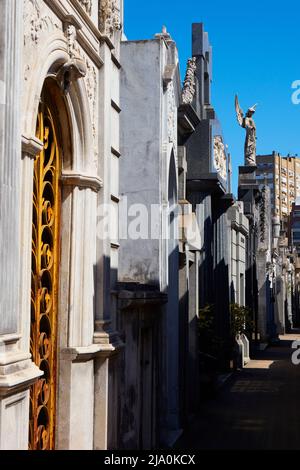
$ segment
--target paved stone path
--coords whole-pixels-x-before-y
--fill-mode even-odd
[[[296,366],[292,364],[291,358],[293,351],[290,346],[295,339],[300,340],[300,331],[296,330],[293,334],[282,336],[279,344],[257,353],[255,358],[227,384],[218,394],[216,398],[203,403],[198,418],[179,442],[177,448],[216,449],[300,449],[300,365]]]

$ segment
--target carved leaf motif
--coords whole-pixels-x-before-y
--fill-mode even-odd
[[[225,148],[222,138],[220,135],[216,135],[215,137],[214,135],[214,165],[217,171],[224,180],[228,179],[227,178],[227,162]]]
[[[40,5],[36,0],[26,0],[24,6],[24,46],[28,43],[33,43],[37,44],[39,37],[39,32],[41,28],[40,21],[41,10]]]
[[[24,47],[30,49],[30,55],[28,51],[29,62],[24,64],[24,76],[25,82],[29,80],[32,65],[31,61],[36,57],[31,53],[31,47],[38,47],[41,37],[55,31],[62,29],[62,25],[56,16],[39,0],[25,0],[24,5],[24,12],[23,16],[24,28]]]
[[[91,111],[91,115],[93,126],[93,135],[95,139],[96,133],[96,125],[95,121],[96,107],[96,97],[97,77],[96,70],[89,60],[86,60],[87,72],[86,79],[85,79],[88,98],[89,100]]]
[[[196,58],[192,58],[188,60],[186,74],[183,86],[182,95],[182,102],[185,104],[191,104],[193,100],[195,92],[196,87],[195,80],[196,62]]]
[[[31,45],[38,45],[41,35],[60,28],[61,26],[59,22],[55,17],[48,14],[42,15],[42,10],[43,4],[38,0],[25,0],[24,13],[24,46]]]
[[[77,49],[76,39],[76,35],[77,35],[75,26],[71,24],[69,24],[66,26],[65,33],[67,39],[68,47],[68,52],[71,58],[76,57],[74,56],[79,55]]]
[[[110,36],[112,36],[115,31],[119,31],[121,28],[121,24],[120,9],[116,0],[101,0],[100,3],[99,17],[100,27],[101,32]]]
[[[169,142],[176,144],[177,139],[176,136],[177,132],[176,127],[176,110],[175,95],[173,82],[171,82],[168,87],[168,134]]]

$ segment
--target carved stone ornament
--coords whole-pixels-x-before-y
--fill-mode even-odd
[[[40,0],[24,0],[23,24],[24,32],[24,77],[25,81],[28,81],[32,72],[32,67],[33,63],[36,58],[36,54],[32,52],[42,44],[44,38],[58,32],[62,32],[62,23],[56,16],[47,6],[45,3]]]
[[[120,30],[122,26],[121,25],[121,18],[120,9],[117,0],[100,0],[99,20],[100,24],[100,29],[103,34],[106,34],[111,37],[113,33]]]
[[[68,52],[70,59],[60,70],[58,76],[58,80],[62,89],[65,94],[69,92],[72,82],[84,77],[90,108],[93,134],[95,146],[95,154],[97,154],[96,137],[96,106],[97,84],[97,75],[95,66],[84,53],[77,40],[77,30],[75,24],[66,21],[64,30],[65,36],[67,40]]]
[[[168,91],[167,89],[168,97],[168,134],[169,142],[170,142],[174,143],[176,147],[177,145],[177,131],[176,122],[177,118],[176,111],[175,94],[173,82],[171,82],[168,86]]]
[[[216,135],[215,137],[214,135],[214,164],[215,168],[224,181],[228,180],[227,179],[227,162],[225,148],[222,138],[220,135]]]
[[[81,78],[85,78],[87,71],[86,63],[80,58],[71,58],[67,63],[63,65],[58,73],[57,78],[64,93],[66,94],[70,91],[71,84]]]
[[[79,45],[76,40],[77,36],[77,29],[72,23],[66,22],[65,24],[64,31],[67,42],[67,46],[68,50],[69,58],[68,62],[63,65],[59,71],[57,77],[59,83],[65,95],[69,92],[72,82],[76,81],[81,78],[85,77],[87,73],[87,67],[85,58],[82,56],[82,52]]]
[[[71,23],[67,22],[65,24],[64,31],[66,39],[67,39],[68,53],[71,59],[80,59],[84,61],[84,56],[83,58],[82,50],[79,45],[77,41],[77,30],[75,26]]]
[[[260,203],[259,212],[259,239],[262,244],[266,243],[268,239],[267,237],[268,231],[269,219],[268,221],[269,205],[269,197],[268,190],[266,185],[265,184],[262,188],[261,195],[262,195]]]
[[[92,9],[92,0],[78,0],[81,5],[87,13],[89,15],[91,15]]]
[[[86,86],[88,98],[90,106],[91,112],[92,126],[94,141],[96,137],[96,106],[97,84],[97,76],[96,69],[93,64],[89,61],[86,61],[87,71],[85,79]]]
[[[182,102],[185,104],[191,104],[193,100],[195,92],[196,86],[195,80],[196,64],[196,58],[192,58],[188,60],[187,65],[187,69],[182,92]]]
[[[52,31],[60,29],[61,25],[59,21],[55,16],[50,10],[46,15],[43,9],[43,3],[39,0],[25,0],[24,7],[24,45],[27,46],[38,45],[42,34],[47,34]]]
[[[65,33],[67,40],[68,48],[68,52],[71,58],[75,57],[77,55],[76,52],[76,38],[77,34],[76,27],[73,25],[69,23],[68,22],[65,28]]]

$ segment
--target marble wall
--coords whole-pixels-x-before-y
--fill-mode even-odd
[[[43,373],[31,362],[29,348],[30,326],[31,251],[33,166],[44,144],[36,138],[36,120],[41,93],[44,86],[52,79],[56,91],[51,98],[57,109],[62,146],[61,202],[61,259],[59,269],[57,370],[58,376],[56,419],[56,449],[90,449],[107,447],[108,421],[108,410],[114,397],[109,395],[109,357],[118,352],[119,338],[114,331],[115,301],[110,293],[115,284],[118,265],[118,242],[110,231],[104,236],[97,217],[99,205],[108,204],[113,200],[117,207],[119,199],[117,175],[120,154],[119,143],[119,78],[120,68],[119,55],[123,16],[123,2],[113,0],[104,3],[97,0],[63,1],[57,2],[42,0],[10,0],[3,2],[3,14],[0,21],[1,50],[0,105],[3,109],[0,122],[0,218],[1,247],[0,256],[1,269],[0,280],[1,298],[0,323],[0,448],[26,449],[28,445],[29,386]]]

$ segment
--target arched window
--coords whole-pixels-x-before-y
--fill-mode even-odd
[[[58,124],[55,119],[55,115],[53,105],[48,97],[46,84],[43,91],[39,108],[37,123],[37,136],[44,145],[43,149],[37,158],[34,165],[33,202],[32,235],[32,275],[31,298],[31,333],[30,344],[33,361],[44,373],[37,383],[32,386],[30,400],[30,415],[29,448],[33,450],[49,450],[54,449],[55,437],[56,384],[57,324],[59,265],[60,197],[59,181],[61,172],[61,152],[58,140]]]

